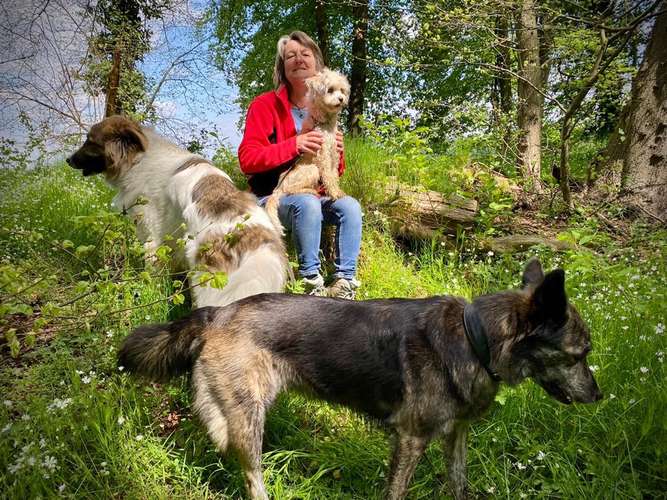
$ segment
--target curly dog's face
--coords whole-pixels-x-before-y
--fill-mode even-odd
[[[342,74],[326,68],[306,81],[309,93],[314,105],[319,107],[329,112],[338,112],[348,104],[350,90],[350,86],[346,77]]]

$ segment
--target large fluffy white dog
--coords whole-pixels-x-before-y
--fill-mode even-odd
[[[196,307],[222,306],[247,296],[265,292],[282,292],[286,277],[287,261],[282,238],[263,209],[258,206],[252,194],[238,190],[228,176],[205,159],[180,148],[165,139],[151,129],[141,126],[125,117],[112,116],[92,127],[83,146],[66,160],[72,167],[82,170],[84,176],[103,174],[108,182],[119,191],[113,205],[125,211],[136,221],[139,239],[143,242],[149,259],[160,245],[173,243],[179,238],[186,237],[185,251],[173,246],[176,265],[182,269],[195,270],[193,282],[193,296]],[[198,283],[204,271],[212,272],[223,271],[228,275],[227,285],[220,289]]]

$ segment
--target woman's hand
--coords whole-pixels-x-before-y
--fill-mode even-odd
[[[338,130],[336,130],[336,150],[339,155],[343,154],[344,148],[344,137],[342,132]]]
[[[296,136],[296,144],[299,154],[308,153],[312,154],[316,154],[321,148],[324,141],[324,138],[322,133],[318,131],[311,131],[306,133],[302,134]]]

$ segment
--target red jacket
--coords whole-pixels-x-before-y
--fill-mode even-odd
[[[270,195],[277,184],[280,174],[292,165],[300,157],[296,145],[296,131],[289,104],[287,88],[283,86],[276,91],[270,91],[260,95],[251,102],[247,114],[244,135],[238,151],[240,166],[243,173],[247,176],[250,187],[254,194],[258,196]],[[341,155],[339,165],[339,176],[343,173],[345,166],[343,155]]]

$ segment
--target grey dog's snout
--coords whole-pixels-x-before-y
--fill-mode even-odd
[[[71,166],[72,166],[72,156],[70,156],[66,158],[66,163]]]

